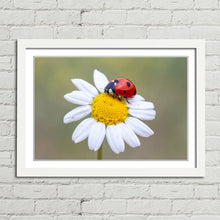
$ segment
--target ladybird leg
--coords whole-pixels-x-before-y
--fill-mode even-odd
[[[122,101],[122,99],[118,94],[117,96],[119,101]]]
[[[125,98],[128,104],[130,104],[130,102],[129,102],[127,97]]]
[[[117,98],[119,96],[114,92],[116,91],[112,90],[113,94],[112,92],[113,98]]]

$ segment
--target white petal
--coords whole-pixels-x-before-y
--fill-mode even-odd
[[[88,118],[84,120],[75,128],[75,129],[72,136],[72,140],[76,143],[78,143],[82,141],[88,137],[91,129],[92,127],[96,122],[93,118]]]
[[[137,135],[144,137],[148,137],[154,134],[153,130],[150,129],[146,124],[141,121],[137,119],[132,117],[129,117],[125,120],[125,124],[129,126]]]
[[[93,76],[94,82],[94,83],[96,87],[101,93],[104,92],[104,89],[108,83],[109,82],[107,78],[104,74],[99,71],[95,69],[94,72]]]
[[[132,98],[127,98],[128,102],[129,102],[132,103],[130,102],[144,101],[145,100],[144,97],[140,96],[142,95],[137,94]]]
[[[91,103],[93,99],[91,95],[89,93],[80,91],[74,91],[70,93],[64,95],[64,98],[68,101],[74,104],[83,105],[87,105]]]
[[[129,110],[129,114],[142,120],[151,120],[155,119],[156,112],[155,110],[139,109],[132,109],[130,108]]]
[[[134,109],[154,109],[154,104],[151,102],[142,101],[138,101],[136,102],[132,102],[129,104],[127,104],[128,107]]]
[[[106,128],[105,130],[105,124],[104,124],[100,122],[96,122],[92,127],[88,138],[88,143],[89,149],[96,151],[99,149],[104,139],[105,135],[106,131],[105,133]]]
[[[124,123],[120,123],[116,125],[119,127],[120,127],[121,133],[125,142],[130,146],[134,148],[135,147],[136,147],[140,146],[140,142],[138,138],[130,127]]]
[[[92,85],[84,80],[80,79],[73,79],[71,80],[72,82],[75,86],[77,88],[81,91],[86,92],[90,94],[91,94],[92,97],[96,97],[94,96],[98,95],[98,92],[96,88]]]
[[[83,118],[84,117],[86,117],[91,111],[91,106],[87,105],[83,106],[81,106],[76,108],[69,112],[64,116],[64,122],[65,124],[75,121],[77,121]]]
[[[106,134],[106,138],[108,142],[109,145],[114,153],[119,154],[119,153],[124,151],[125,147],[125,146],[122,135],[121,134],[119,128],[115,125],[111,125],[107,126]]]

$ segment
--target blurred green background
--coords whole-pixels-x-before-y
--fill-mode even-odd
[[[76,89],[71,82],[71,78],[81,78],[93,84],[93,70],[97,69],[105,74],[109,80],[118,77],[128,78],[136,85],[137,93],[145,97],[145,99],[154,103],[157,114],[155,120],[149,121],[145,123],[152,128],[155,134],[149,138],[140,138],[141,142],[141,146],[134,149],[126,145],[125,152],[118,155],[113,154],[105,139],[103,149],[103,160],[183,160],[187,159],[187,58],[182,57],[172,58],[157,57],[153,58],[125,58],[114,57],[98,58],[74,58],[62,57],[58,58],[42,57],[35,57],[35,160],[96,160],[97,156],[96,152],[89,150],[86,140],[76,145],[71,139],[74,128],[78,125],[80,121],[67,124],[63,124],[63,116],[77,106],[64,100],[64,94],[68,93]]]

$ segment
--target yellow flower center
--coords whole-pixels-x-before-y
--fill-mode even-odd
[[[101,93],[94,98],[91,105],[92,111],[92,117],[96,120],[105,124],[106,125],[110,125],[120,123],[124,121],[127,118],[128,112],[127,106],[123,100],[119,100],[117,97],[113,97],[113,96],[106,93]]]

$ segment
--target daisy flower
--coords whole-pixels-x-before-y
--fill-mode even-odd
[[[116,98],[111,95],[104,92],[104,88],[109,82],[106,76],[98,70],[94,70],[93,76],[95,87],[89,83],[81,79],[72,79],[72,82],[78,90],[72,92],[63,96],[67,101],[80,106],[75,108],[64,116],[64,122],[65,124],[79,120],[91,114],[89,118],[84,119],[75,129],[72,135],[72,139],[76,144],[88,138],[88,146],[90,150],[97,151],[102,144],[105,137],[106,137],[108,143],[113,152],[117,154],[125,151],[125,142],[130,146],[134,148],[140,146],[140,142],[137,136],[148,137],[155,133],[144,123],[140,120],[153,120],[156,114],[153,103],[145,101],[143,97],[137,94],[133,98],[121,99]]]

